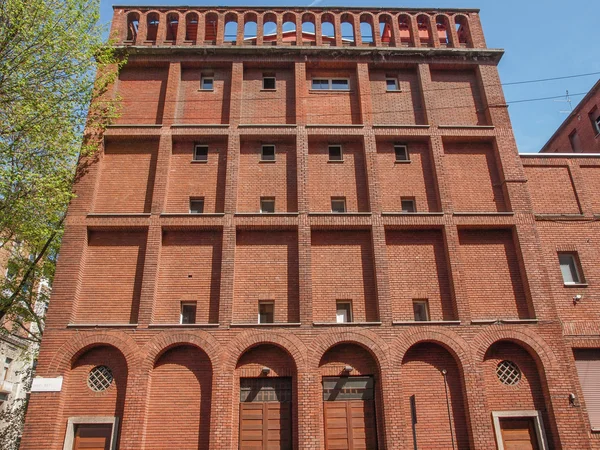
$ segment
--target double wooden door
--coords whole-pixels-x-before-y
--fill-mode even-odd
[[[73,450],[109,450],[112,433],[112,424],[82,424],[76,426],[74,440]]]
[[[533,418],[501,418],[500,423],[504,450],[539,450],[539,446]]]

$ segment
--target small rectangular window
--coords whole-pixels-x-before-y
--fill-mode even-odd
[[[276,88],[276,78],[273,76],[263,76],[263,90],[275,90]]]
[[[263,145],[261,148],[261,161],[275,161],[275,146],[273,145]]]
[[[180,324],[196,324],[196,312],[197,306],[196,302],[182,302],[181,305]]]
[[[410,161],[409,156],[408,149],[406,145],[394,145],[395,159],[397,162],[404,161]]]
[[[329,88],[329,80],[327,79],[313,79],[311,83],[311,89],[316,90],[328,90]]]
[[[346,201],[345,197],[332,197],[331,200],[331,209],[333,213],[345,213],[346,211]]]
[[[207,162],[208,160],[208,146],[204,145],[195,145],[194,150],[193,160],[196,161]]]
[[[405,213],[415,213],[416,211],[416,203],[414,197],[402,197],[401,200],[401,204],[402,212]]]
[[[213,90],[214,88],[214,78],[212,77],[204,77],[204,75],[201,79],[201,90]]]
[[[274,302],[260,302],[259,304],[258,323],[264,324],[265,323],[274,323]]]
[[[260,200],[260,212],[263,213],[274,213],[275,211],[275,198],[273,197],[261,197]]]
[[[204,212],[204,198],[190,198],[190,214],[203,214]]]
[[[596,105],[589,113],[590,122],[591,122],[593,130],[596,135],[600,134],[600,111]]]
[[[582,150],[580,138],[578,133],[577,130],[573,130],[569,136],[569,139],[571,146],[572,151],[577,153],[582,152]]]
[[[334,90],[349,90],[349,81],[346,79],[332,79],[331,82],[331,89]]]
[[[352,322],[352,303],[349,301],[336,301],[336,323],[348,323]]]
[[[388,92],[399,91],[398,86],[398,80],[394,78],[386,78],[386,89]]]
[[[564,284],[579,284],[584,282],[582,277],[580,273],[579,262],[576,253],[559,253],[559,262]]]
[[[329,161],[343,161],[342,145],[329,145],[328,149],[329,155]]]
[[[417,321],[430,321],[429,315],[429,311],[428,300],[413,300],[413,304],[414,320]]]

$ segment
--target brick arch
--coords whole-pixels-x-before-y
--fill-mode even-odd
[[[407,331],[395,340],[393,353],[394,352],[393,362],[395,367],[400,367],[407,352],[415,345],[428,342],[439,345],[448,351],[455,359],[458,364],[463,368],[470,366],[473,361],[469,344],[461,337],[453,331],[441,329],[436,331],[419,329],[413,329]]]
[[[83,354],[94,347],[105,346],[112,346],[121,352],[125,359],[128,367],[134,367],[138,359],[138,352],[139,348],[136,342],[125,333],[118,331],[90,334],[84,333],[80,333],[61,346],[56,352],[49,366],[50,373],[61,373],[68,369],[73,362]]]
[[[198,330],[193,333],[187,332],[172,333],[168,332],[164,332],[155,337],[145,345],[142,351],[143,356],[142,367],[142,372],[149,372],[153,368],[155,363],[164,353],[170,349],[178,346],[189,345],[197,347],[207,355],[212,365],[213,370],[219,362],[219,357],[220,353],[219,344],[214,337],[202,330]]]
[[[356,344],[362,347],[372,355],[378,366],[380,371],[386,370],[389,366],[389,357],[388,359],[389,350],[388,345],[378,336],[374,333],[368,330],[334,330],[326,333],[316,338],[310,346],[310,352],[309,368],[311,371],[318,370],[321,359],[326,352],[333,347],[339,344],[346,344],[351,343]]]
[[[306,369],[307,355],[307,347],[295,336],[291,335],[283,335],[273,331],[263,332],[265,331],[249,330],[240,334],[233,339],[228,346],[225,354],[223,354],[223,365],[226,373],[233,373],[237,363],[242,355],[251,348],[261,344],[269,344],[274,345],[284,350],[291,357],[295,364],[297,373]]]
[[[556,356],[541,336],[531,330],[523,329],[516,330],[512,329],[503,329],[495,327],[477,334],[472,344],[475,351],[475,361],[480,363],[484,360],[487,350],[494,344],[500,341],[509,341],[517,344],[523,347],[532,357],[542,371],[544,372],[558,368],[558,362]]]

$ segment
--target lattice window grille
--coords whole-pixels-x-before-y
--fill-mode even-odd
[[[518,384],[521,378],[521,372],[517,365],[513,361],[504,360],[497,364],[496,373],[500,382],[506,385],[511,386]]]
[[[90,372],[88,378],[88,386],[92,391],[96,392],[100,392],[104,391],[109,388],[113,381],[113,375],[111,369],[108,367],[103,365],[94,367]]]

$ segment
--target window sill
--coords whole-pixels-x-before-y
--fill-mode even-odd
[[[331,163],[342,163],[344,162],[343,158],[342,160],[332,160],[330,159],[326,162]]]
[[[198,92],[214,92],[214,89],[198,89]]]
[[[262,163],[268,163],[266,164],[272,163],[276,163],[276,160],[265,160],[261,159],[257,162]]]
[[[413,162],[410,160],[395,160],[394,163],[397,164],[409,164]]]
[[[318,327],[327,326],[337,326],[342,327],[363,326],[378,326],[382,325],[382,322],[346,322],[342,323],[332,322],[313,322],[313,326],[320,326]]]
[[[196,164],[207,164],[208,162],[208,160],[191,160],[191,163]]]
[[[566,288],[586,288],[589,286],[588,283],[565,283],[562,285]]]
[[[67,324],[67,328],[134,328],[138,326],[137,322],[136,324],[111,323],[89,324],[71,323]]]
[[[399,89],[395,89],[397,90],[386,90],[386,93],[394,94],[395,93],[403,93],[403,91]]]
[[[426,326],[435,325],[459,325],[461,324],[460,320],[450,320],[446,321],[393,321],[392,324],[396,326],[409,326],[422,325]]]
[[[235,328],[243,328],[266,327],[297,327],[301,326],[301,323],[292,323],[284,322],[282,323],[276,322],[272,323],[233,323],[229,326]]]
[[[260,89],[260,92],[277,92],[277,89],[266,89],[262,88],[264,89]]]
[[[214,328],[220,325],[217,323],[202,323],[186,324],[177,323],[173,324],[149,324],[148,328]]]

